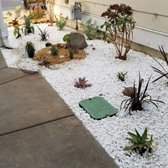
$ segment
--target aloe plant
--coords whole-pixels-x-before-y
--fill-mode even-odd
[[[148,138],[148,134],[147,129],[146,127],[142,135],[140,135],[138,131],[135,128],[135,133],[129,132],[128,131],[128,135],[131,137],[127,138],[131,143],[133,145],[129,146],[126,146],[124,149],[124,150],[129,151],[129,150],[137,152],[141,155],[142,155],[146,152],[147,152],[151,153],[152,149],[152,146],[151,148],[153,141],[152,134],[150,138]]]

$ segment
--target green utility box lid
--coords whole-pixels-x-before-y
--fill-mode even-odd
[[[104,118],[108,116],[112,116],[116,114],[118,111],[119,110],[114,107],[109,103],[102,97],[94,97],[92,98],[88,98],[90,99],[83,100],[79,102],[79,106],[83,108],[86,112],[90,114],[90,115],[93,119],[97,119],[98,120]]]

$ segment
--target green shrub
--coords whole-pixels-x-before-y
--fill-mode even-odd
[[[53,56],[57,56],[58,54],[58,49],[56,47],[52,46],[50,50],[51,52],[52,57]]]
[[[65,34],[63,38],[63,41],[66,42],[67,42],[69,38],[69,34]]]
[[[131,143],[133,145],[125,147],[124,150],[130,151],[129,150],[137,152],[141,155],[142,155],[146,152],[147,152],[151,153],[152,149],[152,146],[151,148],[153,141],[152,135],[149,140],[148,135],[147,129],[146,127],[142,135],[140,135],[138,131],[135,128],[135,133],[128,132],[128,135],[131,137],[127,138]]]
[[[126,5],[127,4],[123,4],[117,5],[119,4],[112,4],[114,5],[110,5],[110,7],[106,10],[108,11],[103,12],[101,16],[105,18],[106,20],[102,26],[101,27],[101,28],[105,28],[106,31],[109,35],[111,40],[114,44],[117,52],[117,58],[124,60],[128,59],[127,58],[127,53],[129,52],[131,45],[131,40],[133,36],[133,30],[135,26],[135,22],[133,19],[133,14],[132,9],[131,7]]]
[[[122,81],[122,82],[125,81],[125,77],[128,72],[123,73],[125,72],[118,72],[117,75],[118,79]]]
[[[67,23],[68,19],[68,17],[63,17],[61,13],[59,18],[58,19],[55,15],[55,20],[56,26],[57,26],[59,30],[63,30],[65,27]]]
[[[92,21],[91,17],[89,20],[87,20],[85,24],[83,23],[81,23],[81,27],[83,28],[83,31],[86,35],[89,40],[91,40],[97,37],[98,25],[97,27],[96,22],[92,22]]]
[[[26,44],[25,48],[26,50],[27,55],[28,53],[29,58],[33,58],[35,53],[35,51],[34,44],[30,41],[29,40]]]

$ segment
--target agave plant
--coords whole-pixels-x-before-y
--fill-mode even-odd
[[[147,92],[147,91],[149,84],[151,76],[150,78],[149,76],[149,78],[144,89],[144,91],[142,91],[142,85],[144,80],[142,79],[141,78],[140,73],[139,75],[139,80],[138,87],[135,86],[135,82],[134,82],[132,91],[130,92],[133,92],[129,94],[132,95],[127,99],[123,100],[121,103],[121,107],[125,108],[125,110],[129,110],[129,115],[130,114],[131,114],[130,112],[136,110],[143,110],[143,106],[142,106],[145,102],[154,104],[157,108],[158,107],[156,103],[154,102],[164,103],[163,101],[157,100],[152,99],[152,98]],[[126,90],[128,89],[126,88],[125,88]],[[130,90],[126,91],[129,92],[129,91]]]
[[[91,84],[86,83],[89,81],[85,79],[87,78],[83,77],[85,78],[80,78],[77,80],[75,80],[75,85],[74,86],[78,88],[85,89],[87,87],[91,87]]]
[[[123,149],[128,151],[131,150],[137,152],[141,155],[142,155],[146,152],[147,152],[151,153],[152,149],[152,146],[151,148],[153,141],[152,134],[149,140],[148,135],[147,129],[146,127],[142,135],[140,135],[138,131],[135,128],[135,133],[128,132],[128,134],[130,137],[131,138],[126,138],[133,144],[130,146],[128,146]]]
[[[31,26],[30,17],[28,16],[24,16],[25,24],[23,28],[22,29],[22,30],[24,33],[26,35],[30,33],[34,33],[34,28],[35,27]]]
[[[49,36],[49,34],[46,29],[42,30],[39,26],[36,27],[38,28],[40,32],[39,36],[40,34],[41,40],[42,41],[46,41]]]
[[[117,74],[118,80],[119,78],[122,82],[125,81],[125,77],[128,72],[123,73],[125,72],[118,72]]]
[[[152,67],[156,73],[160,74],[161,75],[152,82],[155,82],[160,79],[164,77],[168,79],[168,58],[164,50],[163,46],[159,46],[159,48],[160,52],[164,59],[166,63],[167,67],[167,69],[153,57],[153,58],[158,64],[161,68],[163,70],[160,70],[160,69],[153,66]]]

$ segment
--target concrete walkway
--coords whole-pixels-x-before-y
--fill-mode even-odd
[[[116,168],[118,167],[91,135],[84,127],[80,121],[76,118],[70,109],[39,73],[30,75],[25,73],[18,69],[8,68],[0,52],[0,168]]]

